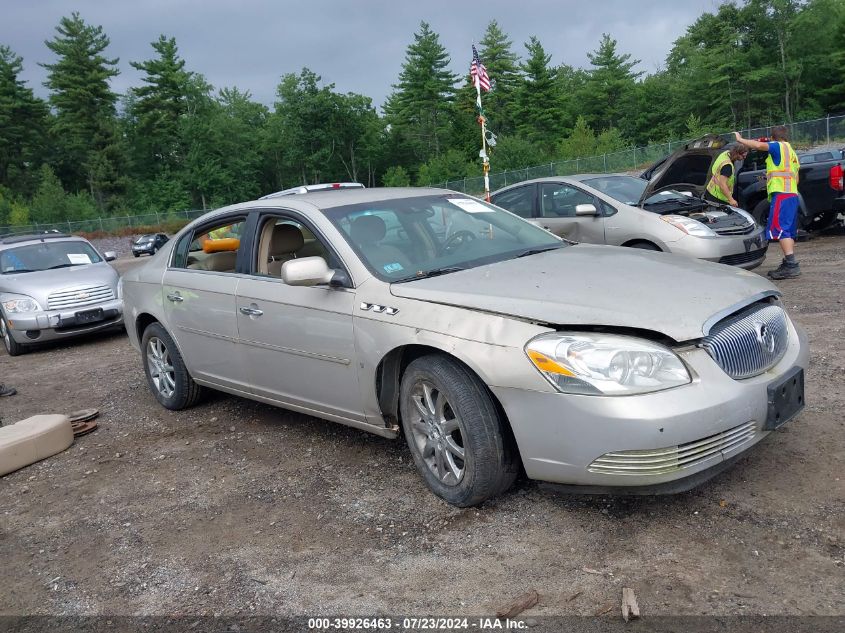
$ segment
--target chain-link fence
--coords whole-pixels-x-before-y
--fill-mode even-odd
[[[599,173],[639,171],[681,147],[689,140],[678,140],[594,156],[552,162],[542,165],[490,174],[490,187],[491,191],[519,182],[535,178],[590,173]],[[792,145],[798,150],[823,145],[839,143],[845,146],[845,116],[836,116],[790,124]],[[432,186],[476,195],[484,192],[483,176],[478,176],[446,181]],[[741,134],[747,138],[770,137],[773,126],[741,129]],[[722,134],[726,140],[733,140],[731,132]],[[491,158],[495,163],[495,153]]]
[[[0,235],[22,235],[54,230],[69,233],[88,233],[101,232],[108,233],[128,228],[157,227],[168,223],[189,221],[202,215],[209,210],[186,210],[178,212],[158,213],[130,216],[115,216],[76,221],[65,221],[50,223],[38,223],[26,225],[0,226]]]

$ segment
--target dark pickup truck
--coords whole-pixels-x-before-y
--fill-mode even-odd
[[[817,231],[829,227],[837,221],[839,213],[845,212],[845,193],[843,193],[843,169],[845,165],[845,149],[819,151],[797,152],[800,164],[798,189],[802,199],[802,228],[812,231]],[[752,150],[749,154],[738,172],[735,197],[742,207],[750,212],[760,224],[765,224],[768,215],[769,207],[766,193],[765,168],[766,153]]]
[[[818,231],[837,223],[839,213],[845,213],[845,187],[843,181],[843,169],[845,165],[845,150],[819,150],[798,153],[800,162],[798,191],[801,196],[801,228],[810,231]],[[706,183],[712,162],[724,150],[725,140],[713,134],[687,144],[672,154],[650,166],[640,177],[650,180],[659,177],[665,186],[682,189],[687,185],[701,187]],[[765,168],[766,152],[751,151],[737,173],[735,197],[742,208],[751,213],[760,224],[766,225],[769,207],[766,191]]]

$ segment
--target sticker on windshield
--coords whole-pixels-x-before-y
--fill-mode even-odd
[[[448,201],[469,213],[484,213],[493,212],[494,210],[473,199],[461,198],[449,198]]]
[[[75,265],[86,264],[90,264],[92,259],[86,254],[80,254],[68,253],[67,256],[70,263]]]
[[[397,272],[403,270],[403,266],[398,263],[391,263],[383,266],[384,272],[390,273]]]

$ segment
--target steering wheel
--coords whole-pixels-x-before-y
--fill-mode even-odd
[[[465,241],[471,241],[477,239],[477,236],[472,231],[466,230],[459,230],[452,234],[443,244],[440,249],[440,254],[444,253],[455,246],[459,243],[463,243]]]

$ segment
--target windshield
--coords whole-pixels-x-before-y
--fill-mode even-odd
[[[503,210],[475,199],[454,194],[403,198],[324,209],[325,214],[340,231],[368,268],[383,281],[409,281],[427,276],[446,273],[562,247],[565,243],[549,233]]]
[[[583,180],[584,183],[622,203],[636,207],[648,184],[647,180],[630,176],[605,176]],[[672,200],[676,202],[680,200],[685,201],[690,200],[690,195],[676,190],[667,189],[655,193],[643,202],[643,206],[655,205]]]
[[[40,271],[96,263],[102,261],[96,251],[85,241],[47,241],[0,251],[0,274],[15,274]]]

